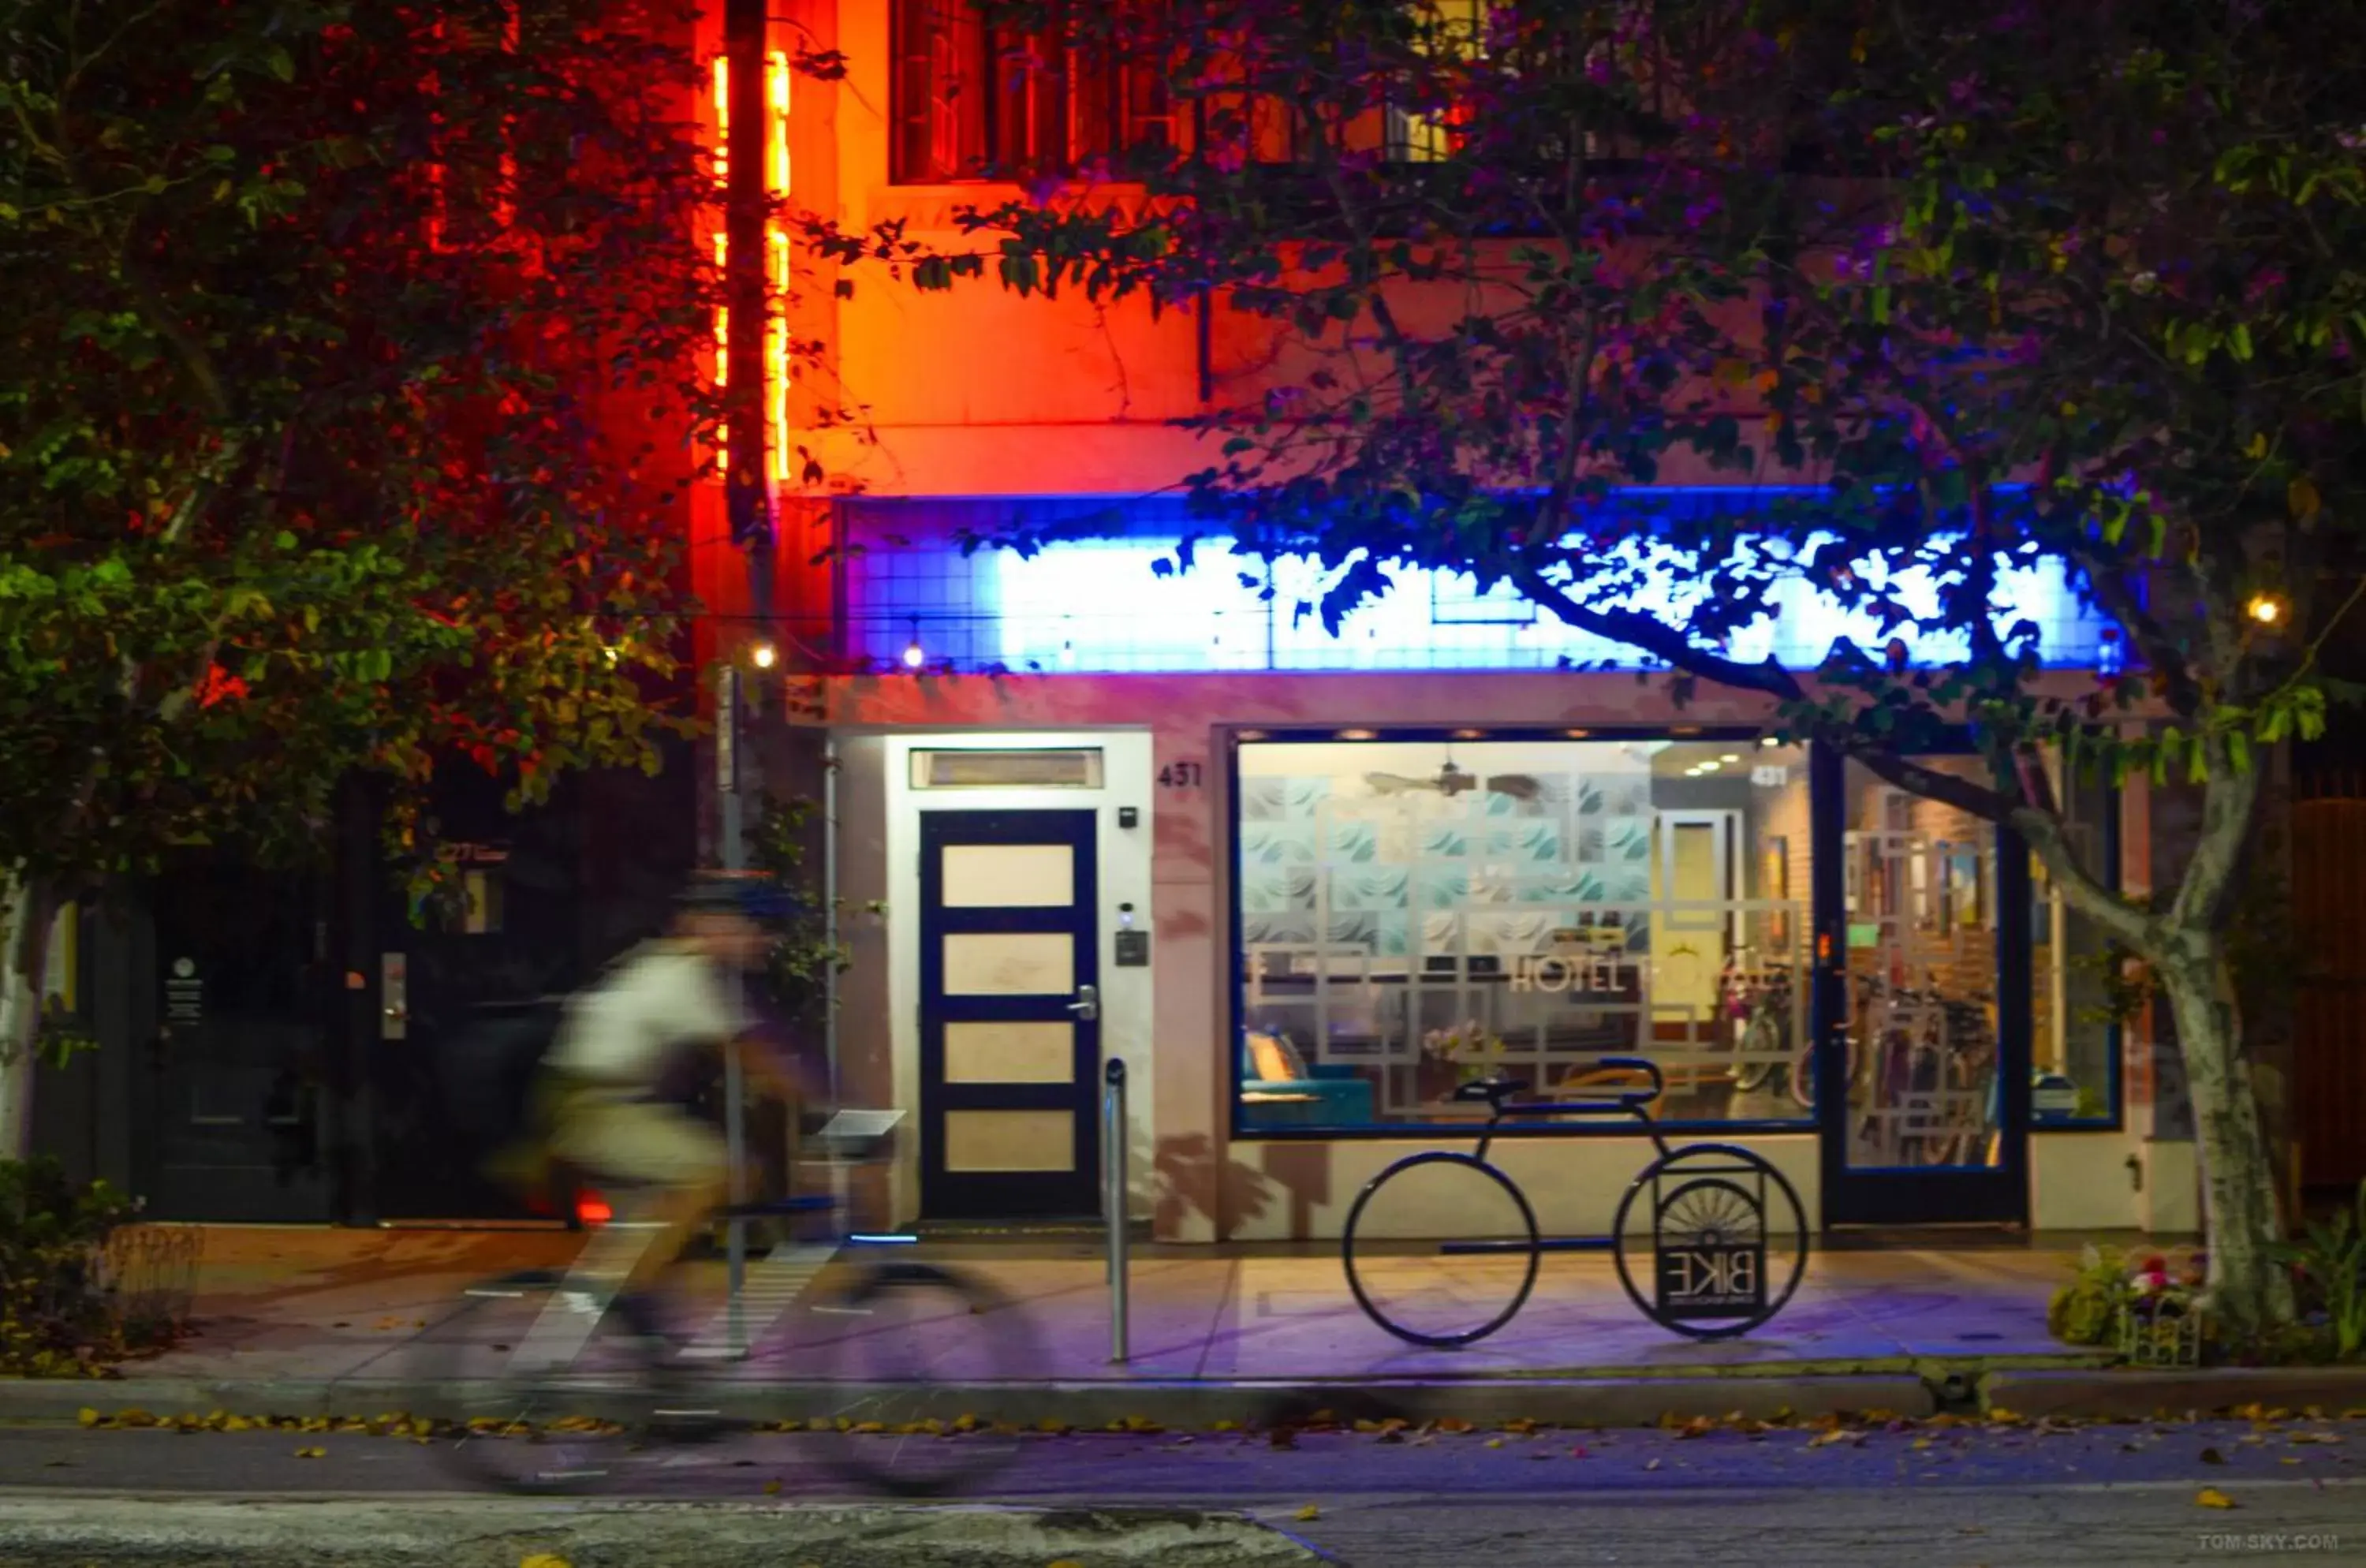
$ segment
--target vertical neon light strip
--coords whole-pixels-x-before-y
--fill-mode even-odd
[[[715,127],[714,165],[718,204],[727,200],[729,130],[729,84],[727,57],[718,55],[712,64],[712,90]],[[714,330],[715,347],[714,384],[719,394],[727,385],[729,319],[728,305],[716,305]],[[728,250],[727,223],[720,215],[712,237],[717,276],[726,275]],[[728,459],[728,422],[717,422],[715,441],[717,479],[724,478]]]
[[[780,221],[767,219],[768,282],[773,298],[765,327],[765,404],[771,437],[768,470],[776,484],[787,479],[789,346],[785,303],[790,279],[790,240]],[[792,73],[787,53],[771,51],[766,56],[766,184],[768,195],[776,199],[786,197],[792,180],[788,135]],[[716,56],[711,72],[717,148],[714,159],[718,196],[727,202],[730,121],[727,56]],[[728,386],[729,311],[727,306],[717,306],[715,324],[715,355],[714,384],[719,393]],[[728,268],[727,222],[718,224],[712,239],[718,274]],[[718,479],[728,465],[728,424],[718,423],[715,442]]]
[[[768,272],[772,299],[768,311],[765,345],[766,406],[770,437],[769,475],[777,485],[787,480],[789,352],[786,299],[790,277],[790,241],[779,220],[768,219],[766,231]],[[788,55],[781,51],[767,54],[766,183],[768,195],[777,201],[785,197],[790,189],[789,115],[791,96],[791,74]]]

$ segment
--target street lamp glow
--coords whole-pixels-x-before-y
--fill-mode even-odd
[[[751,660],[758,669],[769,670],[776,663],[777,652],[773,645],[767,642],[756,644],[751,652]]]
[[[2282,619],[2285,606],[2279,596],[2262,592],[2253,596],[2248,603],[2247,612],[2254,621],[2263,626],[2275,626]]]
[[[907,669],[918,670],[924,664],[926,656],[919,641],[916,637],[904,648],[901,656],[901,661]]]

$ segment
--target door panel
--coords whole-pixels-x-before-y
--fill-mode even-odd
[[[1842,776],[1843,876],[1830,931],[1837,962],[1836,1029],[1823,1048],[1837,1058],[1839,1088],[1824,1121],[1828,1218],[1843,1222],[2017,1221],[2026,1218],[2029,983],[2026,852],[1989,822],[1886,785],[1852,761]],[[1967,766],[1966,758],[1938,758],[1924,764],[1950,772]]]
[[[151,1215],[159,1219],[261,1223],[317,1223],[332,1218],[331,1121],[335,1083],[325,1032],[313,886],[301,876],[268,874],[225,862],[190,862],[158,879],[153,894],[159,1028],[146,1055],[145,1124],[135,1156]]]
[[[932,1218],[1005,1218],[1089,1215],[1098,1202],[1099,1031],[1098,1021],[1097,814],[1088,810],[922,812],[920,868],[922,1210]]]

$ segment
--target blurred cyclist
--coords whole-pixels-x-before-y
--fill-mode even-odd
[[[549,1155],[600,1184],[626,1192],[630,1219],[661,1227],[619,1285],[614,1306],[634,1332],[654,1336],[663,1329],[648,1290],[728,1193],[730,1177],[725,1136],[687,1110],[677,1089],[695,1059],[737,1042],[752,1046],[743,1056],[752,1088],[770,1090],[795,1110],[805,1099],[796,1063],[760,1034],[740,999],[739,977],[762,963],[772,940],[763,923],[787,913],[788,900],[776,887],[757,877],[702,872],[680,897],[670,930],[616,960],[593,985],[569,1000],[544,1066],[540,1100]]]

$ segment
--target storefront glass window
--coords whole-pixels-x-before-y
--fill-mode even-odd
[[[2033,1123],[2036,1128],[2116,1124],[2120,1112],[2119,1054],[2120,1030],[2111,1011],[2112,953],[2105,934],[2090,918],[2075,911],[2037,857],[2032,854],[2033,1027]],[[2056,780],[2057,796],[2064,801],[2072,840],[2087,868],[2116,886],[2115,822],[2111,812],[2108,786],[2092,780],[2067,785]]]
[[[1810,846],[1805,752],[1747,738],[1247,740],[1237,746],[1237,903],[1241,998],[1236,1122],[1244,1133],[1467,1124],[1485,1109],[1452,1099],[1459,1083],[1501,1070],[1555,1096],[1583,1093],[1601,1056],[1648,1055],[1662,1066],[1669,1089],[1659,1113],[1671,1123],[1805,1123],[1811,1119],[1806,1068]]]

